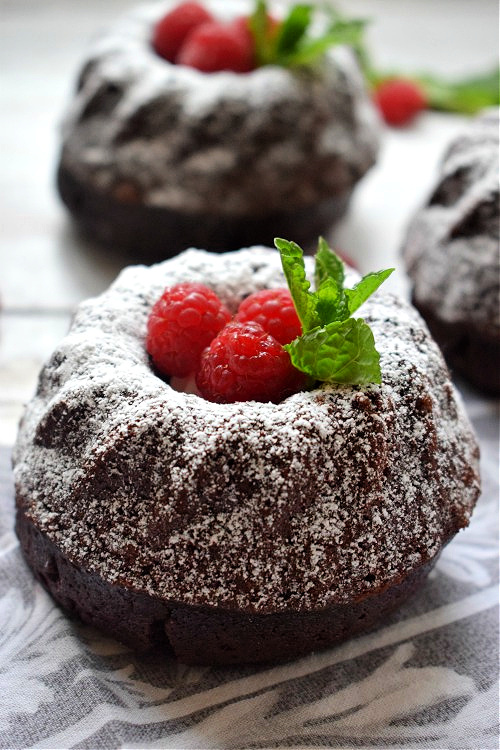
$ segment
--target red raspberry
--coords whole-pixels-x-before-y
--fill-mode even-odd
[[[249,24],[249,19],[245,17],[238,17],[228,24],[228,26],[235,35],[239,37],[242,44],[246,50],[246,58],[249,69],[242,72],[248,72],[254,69],[257,64],[255,53],[255,39]]]
[[[241,73],[250,72],[254,67],[254,49],[252,36],[245,33],[236,23],[224,24],[217,22],[203,24],[197,27],[190,33],[176,58],[176,63],[192,67],[204,72],[213,72],[225,70]]]
[[[153,32],[152,44],[157,54],[173,63],[179,51],[189,33],[199,25],[213,20],[212,16],[203,6],[196,2],[183,2],[165,15],[156,25]]]
[[[293,367],[288,354],[276,340],[262,329],[257,323],[231,323],[225,327],[202,354],[201,365],[196,377],[196,384],[201,395],[208,400],[219,403],[228,403],[251,400],[277,403],[287,396],[304,388],[307,377]]]
[[[254,38],[249,22],[250,19],[246,16],[242,16],[235,19],[229,24],[232,29],[241,36],[245,43],[247,47],[253,51],[255,46]]]
[[[428,103],[425,94],[419,85],[413,81],[402,79],[391,79],[379,84],[374,93],[374,99],[380,110],[385,121],[390,125],[401,126],[410,123],[419,112],[426,108]]]
[[[231,319],[231,314],[212,290],[201,284],[186,282],[167,288],[153,307],[147,323],[147,336],[146,347],[153,360],[154,364],[161,373],[172,376],[183,377],[197,369],[202,351]]]
[[[287,344],[302,334],[302,328],[293,303],[290,293],[288,289],[276,289],[259,291],[249,295],[240,305],[235,320],[244,323],[248,321],[254,321],[261,325],[264,330],[282,344]]]

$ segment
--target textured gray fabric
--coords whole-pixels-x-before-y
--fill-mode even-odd
[[[376,631],[325,652],[275,667],[216,669],[183,666],[156,653],[139,656],[124,647],[65,617],[34,579],[22,559],[13,528],[13,499],[8,450],[1,451],[0,512],[0,748],[318,748],[425,748],[486,750],[498,747],[498,617],[497,613],[498,453],[498,403],[465,392],[466,405],[481,443],[483,491],[469,529],[461,532],[444,551],[435,570],[420,594]]]

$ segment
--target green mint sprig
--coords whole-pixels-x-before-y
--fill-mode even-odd
[[[366,64],[365,69],[365,75],[370,84],[375,88],[385,81],[393,79],[404,79],[415,83],[421,90],[426,100],[428,109],[469,115],[473,115],[486,108],[500,105],[500,68],[496,67],[475,76],[459,80],[452,80],[428,73],[414,74],[403,73],[395,71],[389,72],[381,72]],[[366,54],[364,60],[368,60]]]
[[[333,382],[341,384],[363,385],[381,382],[380,359],[371,329],[363,319],[350,316],[373,294],[394,269],[389,269],[367,274],[351,288],[345,288],[344,263],[330,248],[324,239],[320,238],[315,259],[315,291],[311,291],[306,274],[303,251],[296,243],[275,237],[275,245],[280,252],[283,269],[303,331],[302,335],[284,347],[289,354],[293,365],[316,380]]]
[[[374,88],[385,80],[393,78],[402,78],[413,81],[421,88],[430,109],[473,115],[482,109],[500,105],[499,66],[472,77],[455,81],[431,74],[410,74],[399,71],[382,72],[372,65],[369,52],[364,42],[364,32],[369,21],[365,19],[354,19],[343,16],[331,5],[322,6],[321,10],[327,20],[324,31],[319,36],[312,33],[315,9],[314,4],[300,3],[292,6],[283,20],[279,22],[273,21],[268,9],[268,0],[255,0],[255,8],[248,21],[254,38],[257,66],[270,65],[292,67],[313,65],[329,48],[338,45],[350,45],[355,51],[368,83]]]
[[[250,17],[250,28],[254,37],[257,63],[258,66],[273,64],[288,67],[307,65],[312,64],[332,46],[346,44],[356,47],[360,47],[366,21],[358,19],[349,20],[341,17],[332,9],[327,27],[321,36],[315,36],[310,33],[314,14],[314,6],[309,4],[299,4],[292,6],[283,20],[277,24],[271,19],[266,0],[256,0],[255,10]]]
[[[434,76],[424,75],[418,79],[428,99],[430,108],[438,110],[468,114],[474,114],[485,108],[500,105],[500,69],[497,67],[480,75],[458,81],[448,81]]]

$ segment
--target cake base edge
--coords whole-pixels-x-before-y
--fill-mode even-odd
[[[433,337],[439,345],[451,371],[463,377],[476,388],[487,395],[494,396],[500,395],[500,340],[487,335],[476,327],[458,322],[448,322],[437,316],[432,306],[424,303],[413,295],[412,302],[426,322]]]
[[[308,251],[313,251],[317,244],[318,236],[327,234],[329,229],[346,212],[352,190],[296,210],[278,212],[256,217],[226,217],[182,212],[134,202],[122,202],[78,179],[68,168],[60,163],[56,177],[57,187],[62,200],[70,212],[82,234],[104,246],[122,251],[143,262],[153,262],[173,256],[190,247],[198,247],[214,252],[223,252],[256,245],[272,246],[275,236],[292,237]]]
[[[174,656],[184,664],[213,665],[227,665],[281,662],[327,648],[373,628],[414,593],[424,581],[438,557],[412,570],[400,582],[355,601],[307,612],[295,611],[266,614],[252,614],[165,601],[145,593],[107,582],[96,574],[74,565],[19,507],[17,513],[16,530],[24,557],[37,578],[57,603],[69,614],[113,637],[136,650],[162,647],[166,657]]]

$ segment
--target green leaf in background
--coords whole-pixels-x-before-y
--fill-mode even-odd
[[[336,321],[323,327],[314,329],[285,346],[295,367],[318,380],[343,384],[362,385],[381,382],[380,358],[375,346],[373,334],[369,326],[361,319],[350,318],[343,321]]]
[[[298,45],[296,51],[288,53],[287,64],[293,66],[309,65],[313,63],[332,47],[339,45],[347,45],[351,46],[357,50],[362,47],[362,39],[366,22],[362,20],[356,20],[349,22],[343,21],[338,23],[337,27],[331,27],[328,31],[318,38],[306,38]]]
[[[279,238],[274,238],[275,245],[280,252],[283,269],[297,313],[304,332],[316,327],[320,322],[316,313],[315,304],[313,296],[309,291],[310,287],[310,282],[306,279],[305,267],[302,250],[296,243]]]
[[[468,114],[474,114],[482,109],[500,104],[500,68],[495,68],[481,75],[454,82],[444,80],[434,76],[426,75],[417,78],[425,93],[432,109]]]
[[[372,272],[366,275],[351,289],[345,289],[345,294],[348,301],[349,314],[353,314],[378,288],[392,273],[395,269],[391,268],[377,272]]]
[[[255,8],[252,14],[249,18],[249,26],[254,38],[255,48],[255,54],[257,65],[260,66],[272,63],[275,57],[275,44],[273,39],[269,32],[269,17],[266,0],[256,0]]]
[[[364,33],[368,20],[347,18],[327,3],[321,9],[328,19],[323,31],[318,36],[311,33],[314,10],[313,4],[301,3],[293,6],[280,24],[269,15],[267,0],[255,0],[255,8],[249,20],[249,25],[255,40],[255,53],[257,66],[268,65],[279,65],[287,67],[311,66],[332,47],[338,45],[348,45],[353,48],[369,84],[375,87],[389,79],[405,79],[414,83],[421,89],[431,109],[468,114],[474,114],[485,108],[500,105],[499,67],[495,67],[485,73],[459,81],[451,81],[435,75],[404,73],[400,71],[382,72],[374,68],[364,41]]]
[[[295,51],[299,43],[305,35],[311,23],[313,10],[312,5],[294,5],[281,25],[276,42],[276,52],[278,59],[285,58]]]
[[[255,0],[255,8],[249,19],[249,26],[254,38],[256,62],[258,66],[271,64],[285,67],[311,65],[334,45],[347,44],[353,46],[360,55],[363,51],[362,36],[366,24],[364,20],[343,18],[332,8],[323,8],[329,18],[329,22],[320,36],[314,36],[310,33],[314,12],[313,4],[302,3],[292,6],[283,20],[279,24],[269,15],[267,0]]]
[[[449,80],[440,76],[425,74],[404,73],[400,71],[380,72],[367,62],[367,55],[365,49],[365,62],[364,69],[365,75],[370,84],[375,88],[385,81],[393,79],[403,79],[415,83],[422,91],[427,101],[427,106],[431,109],[469,115],[473,115],[486,108],[500,106],[500,67],[495,67],[481,74],[458,81]]]

